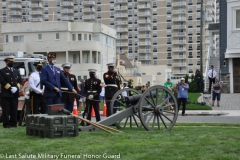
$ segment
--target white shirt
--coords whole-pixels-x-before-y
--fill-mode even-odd
[[[123,93],[122,91],[122,96],[125,97],[127,97],[128,96],[126,91],[124,91]],[[127,87],[122,87],[122,89],[129,88]]]
[[[30,90],[31,90],[38,94],[41,94],[44,89],[44,85],[42,90],[41,91],[40,86],[40,77],[39,72],[36,71],[32,73],[29,78],[29,86]]]
[[[104,97],[105,95],[105,88],[103,86],[100,94],[100,96]]]
[[[211,78],[216,78],[216,71],[214,69],[210,69],[208,72],[208,77]],[[213,72],[213,77],[212,75]]]

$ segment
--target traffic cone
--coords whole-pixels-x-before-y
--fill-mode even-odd
[[[92,107],[92,111],[91,116],[94,117],[95,117],[95,113],[93,105]]]
[[[104,100],[104,105],[103,112],[102,116],[107,116],[107,109],[105,101]]]
[[[74,101],[73,114],[77,116],[78,116],[78,113],[76,100],[74,97]]]

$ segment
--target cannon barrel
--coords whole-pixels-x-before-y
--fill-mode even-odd
[[[143,94],[137,94],[139,95],[135,95],[127,97],[125,99],[127,103],[135,104],[139,101]],[[150,97],[150,93],[151,93],[153,98],[157,97],[156,96],[156,91],[152,91],[154,92],[149,92],[149,94],[145,97],[149,98]]]

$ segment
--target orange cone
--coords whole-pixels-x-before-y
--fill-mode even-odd
[[[93,105],[92,107],[92,111],[91,116],[94,117],[95,117],[95,113]]]
[[[76,99],[74,99],[74,105],[73,110],[73,114],[78,116],[78,112],[77,107]]]
[[[102,116],[107,116],[107,109],[105,101],[104,100],[104,105],[103,112]]]

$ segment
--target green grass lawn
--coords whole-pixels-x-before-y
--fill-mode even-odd
[[[80,155],[82,159],[94,159],[93,157],[87,158],[86,155],[99,155],[97,159],[108,159],[103,157],[104,153],[109,156],[112,155],[120,155],[120,159],[127,160],[206,160],[237,160],[240,156],[240,139],[239,124],[207,123],[177,123],[175,127],[170,131],[154,131],[150,132],[143,129],[125,129],[123,133],[113,134],[109,134],[102,131],[94,132],[80,132],[78,137],[67,137],[55,139],[49,139],[47,138],[43,139],[36,137],[26,135],[25,127],[12,128],[8,129],[3,129],[1,123],[0,128],[0,137],[1,141],[0,146],[0,156],[4,156],[6,157],[1,159],[7,159],[6,156],[15,155],[16,153],[16,159],[20,159],[19,154],[34,155],[38,156],[38,154],[47,154],[60,156],[73,155]],[[62,158],[57,159],[72,159],[71,158]]]

